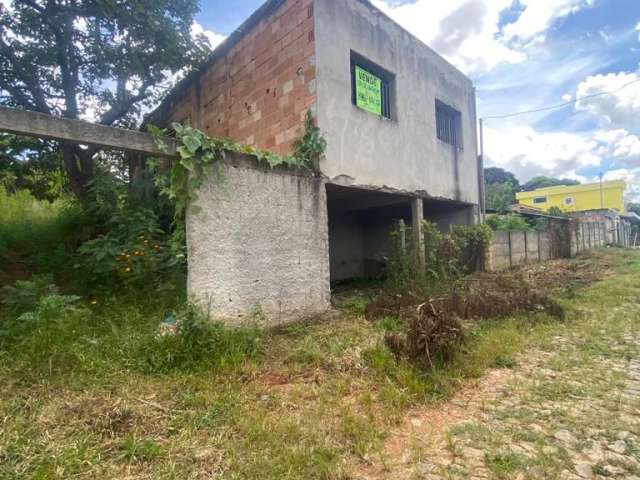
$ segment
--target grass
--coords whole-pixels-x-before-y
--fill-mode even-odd
[[[59,267],[54,262],[64,256],[64,251],[65,244],[82,235],[87,220],[76,202],[69,198],[62,198],[53,202],[40,201],[33,197],[28,191],[22,190],[9,195],[4,188],[0,185],[0,258],[5,257],[12,252],[29,252],[35,260],[50,267]]]
[[[427,372],[404,360],[397,360],[381,341],[384,332],[398,330],[398,320],[388,317],[371,324],[363,318],[366,292],[351,300],[345,295],[340,316],[312,324],[299,324],[268,332],[252,326],[236,331],[195,323],[189,337],[157,337],[158,325],[167,309],[185,317],[180,298],[165,299],[147,292],[125,292],[114,296],[95,292],[96,303],[67,299],[65,305],[34,305],[31,319],[21,321],[6,307],[0,309],[0,473],[0,479],[26,478],[55,479],[77,476],[104,478],[347,479],[358,468],[379,458],[384,464],[384,442],[390,430],[397,429],[410,406],[439,404],[470,379],[480,377],[490,368],[514,368],[519,355],[528,348],[554,350],[553,338],[580,334],[584,341],[554,364],[559,369],[568,369],[592,358],[628,358],[624,333],[638,304],[640,260],[638,252],[611,250],[580,261],[612,265],[617,274],[590,288],[572,290],[571,298],[560,299],[570,312],[566,324],[540,314],[466,324],[468,342],[451,364]],[[487,466],[497,477],[508,478],[525,464],[520,455],[498,448],[486,457]],[[533,394],[541,401],[589,394],[568,383],[541,382]],[[454,433],[485,440],[490,434],[481,425],[467,424]],[[603,340],[603,331],[620,339],[616,345]],[[59,227],[51,227],[46,237],[55,239]],[[5,246],[19,239],[17,231],[12,240],[4,233]],[[37,234],[25,226],[25,237]],[[516,407],[508,415],[519,415]]]

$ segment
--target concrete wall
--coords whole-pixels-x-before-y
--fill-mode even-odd
[[[608,236],[608,232],[610,228],[608,225],[609,221],[595,222],[572,222],[571,227],[571,255],[573,256],[579,253],[604,246],[610,243]]]
[[[326,157],[321,163],[321,169],[333,182],[345,185],[384,187],[436,197],[478,204],[478,182],[475,113],[475,94],[470,80],[442,58],[364,0],[314,0],[317,64],[316,65],[318,122],[328,142]],[[387,120],[361,110],[352,104],[351,95],[350,55],[352,50],[395,75],[395,118]],[[435,105],[436,98],[460,111],[462,115],[463,150],[458,150],[437,139]]]
[[[224,167],[224,183],[211,182],[202,186],[197,203],[202,209],[198,214],[191,210],[187,214],[187,242],[189,263],[188,278],[188,294],[211,312],[211,317],[224,319],[231,324],[237,324],[249,319],[258,308],[266,315],[269,325],[278,324],[327,310],[330,304],[328,237],[325,182],[320,178],[284,169],[271,170],[257,165],[252,157],[236,156]]]
[[[329,215],[331,281],[338,281],[350,278],[370,278],[379,276],[383,273],[385,266],[385,258],[389,258],[393,242],[390,235],[392,230],[397,226],[398,220],[402,218],[406,224],[411,225],[410,211],[407,207],[407,212],[398,209],[381,207],[363,211]],[[406,234],[409,242],[410,234]]]
[[[527,231],[498,231],[493,233],[493,238],[488,249],[485,264],[487,270],[493,271],[503,269],[522,264],[548,260],[551,256],[551,242],[549,232]]]

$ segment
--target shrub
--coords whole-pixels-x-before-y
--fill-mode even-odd
[[[391,233],[391,238],[394,245],[391,258],[388,264],[386,290],[394,292],[412,290],[425,290],[432,291],[437,284],[445,280],[455,279],[462,274],[482,269],[484,256],[492,236],[491,230],[487,225],[455,226],[450,233],[443,233],[431,222],[423,220],[423,226],[425,258],[425,269],[421,270],[418,266],[413,255],[413,247],[405,245],[410,235],[410,229],[402,226],[404,233],[398,228],[394,228]]]
[[[235,329],[228,328],[222,323],[209,321],[198,308],[192,305],[187,305],[176,315],[177,319],[178,329],[176,334],[158,335],[151,337],[142,345],[139,357],[139,366],[143,371],[151,373],[165,373],[175,370],[192,370],[209,366],[226,367],[232,367],[240,364],[246,360],[256,358],[262,353],[262,331],[256,326],[246,326]]]
[[[31,280],[17,280],[13,286],[5,286],[2,290],[2,296],[0,300],[0,305],[10,314],[16,316],[34,309],[42,296],[58,294],[58,289],[53,283],[53,278],[49,275],[40,275],[38,276],[33,276]]]
[[[492,237],[492,231],[487,225],[483,224],[469,226],[455,226],[452,236],[455,243],[460,252],[459,263],[460,269],[465,273],[469,273],[483,269],[484,255]]]
[[[450,362],[453,358],[463,340],[463,332],[462,327],[457,317],[447,310],[439,308],[434,301],[429,301],[418,306],[413,317],[409,319],[405,335],[394,333],[386,333],[385,342],[388,348],[398,357],[405,355],[415,360],[423,367],[433,368],[438,364]]]
[[[531,228],[523,216],[513,214],[508,214],[504,215],[489,215],[486,219],[486,223],[493,231],[521,231],[528,230]]]
[[[68,368],[73,366],[81,355],[76,349],[76,342],[87,330],[87,309],[79,304],[79,297],[54,293],[41,296],[38,300],[33,310],[25,313],[16,318],[11,318],[4,322],[0,331],[0,347],[14,352],[36,369],[47,363],[49,370],[59,366]]]
[[[48,251],[55,246],[66,245],[76,239],[83,232],[87,219],[81,208],[74,199],[67,197],[62,197],[53,202],[35,199],[27,190],[19,190],[12,194],[8,194],[4,187],[0,186],[0,256],[6,256],[8,251],[13,250],[33,254],[43,251]]]
[[[158,217],[152,210],[132,206],[117,209],[108,221],[109,232],[83,244],[77,249],[80,257],[77,266],[83,278],[90,287],[112,289],[124,286],[136,288],[151,287],[165,289],[175,289],[175,273],[183,271],[186,259],[181,242],[175,242],[159,225]]]

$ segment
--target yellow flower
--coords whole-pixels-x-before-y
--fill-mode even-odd
[[[91,305],[96,305],[98,303],[96,299],[93,299],[90,301]]]
[[[127,267],[123,270],[126,272],[130,272],[131,270],[131,268],[129,267]]]

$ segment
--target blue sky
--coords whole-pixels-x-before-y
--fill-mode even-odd
[[[472,78],[477,89],[479,116],[491,116],[538,108],[598,93],[615,90],[628,83],[640,78],[640,0],[450,0],[443,2],[432,0],[371,0],[374,4]],[[597,97],[555,111],[520,116],[502,120],[486,120],[486,162],[511,170],[523,181],[537,175],[565,176],[585,181],[594,180],[601,171],[608,178],[623,178],[629,185],[629,198],[640,200],[640,83],[635,83],[614,94]],[[205,29],[216,34],[213,39],[219,40],[230,33],[261,4],[261,0],[202,0],[198,21]]]

